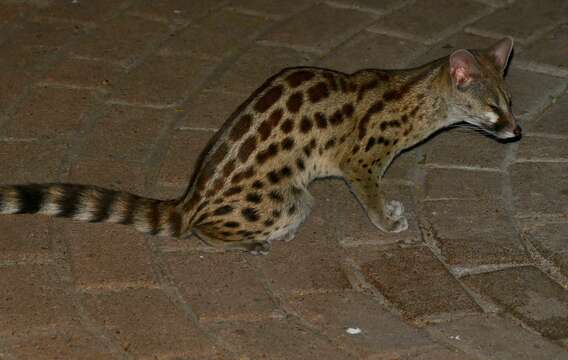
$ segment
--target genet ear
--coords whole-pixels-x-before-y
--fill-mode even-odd
[[[513,38],[507,37],[500,40],[489,48],[487,52],[494,63],[499,72],[503,75],[513,48]]]
[[[480,75],[480,68],[477,60],[472,53],[464,49],[460,49],[451,54],[449,59],[450,65],[450,74],[453,82],[460,90],[466,87]]]

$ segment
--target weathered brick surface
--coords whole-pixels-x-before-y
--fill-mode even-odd
[[[0,334],[16,336],[25,335],[35,328],[73,324],[78,322],[78,313],[71,299],[65,291],[65,286],[60,279],[55,265],[15,265],[0,268],[0,288],[2,288],[2,295],[0,299]]]
[[[481,310],[464,289],[447,271],[428,249],[423,247],[396,249],[379,252],[365,252],[361,254],[357,254],[358,262],[366,279],[394,305],[399,309],[404,317],[413,319],[418,317],[427,318],[433,318],[451,313],[477,313]]]
[[[193,309],[201,322],[225,320],[255,320],[271,317],[276,307],[261,279],[257,275],[257,270],[250,266],[246,257],[240,254],[189,254],[168,254],[167,262],[174,279],[186,301],[191,304]]]
[[[552,281],[544,274],[534,267],[523,267],[502,270],[478,275],[474,275],[463,278],[464,283],[495,302],[502,307],[503,311],[517,317],[545,336],[554,339],[560,339],[568,337],[568,328],[566,324],[568,320],[568,293],[560,286]]]
[[[445,323],[432,326],[427,329],[434,338],[443,342],[452,347],[460,349],[481,359],[496,360],[515,360],[520,359],[524,360],[541,359],[568,359],[566,351],[560,347],[549,342],[509,320],[491,315],[485,315],[464,318]]]
[[[229,56],[236,51],[245,46],[255,37],[271,24],[268,20],[258,17],[225,10],[217,12],[196,24],[185,29],[174,37],[163,46],[162,52],[166,54],[186,54],[193,55],[210,59],[221,59],[226,56]]]
[[[288,305],[304,320],[316,327],[326,335],[352,349],[358,354],[359,358],[373,358],[379,354],[391,351],[402,351],[432,344],[423,331],[413,328],[388,312],[380,303],[368,296],[361,293],[349,292],[313,294],[295,296],[290,299]],[[350,334],[346,331],[350,328],[362,330],[360,334]]]
[[[430,43],[454,31],[454,27],[470,22],[485,12],[486,7],[476,2],[466,0],[457,2],[448,0],[426,0],[399,9],[393,13],[383,18],[370,28],[372,31],[400,34],[404,37],[417,38],[421,41]],[[429,21],[423,21],[426,17]],[[439,15],[443,12],[444,16]]]
[[[103,325],[123,350],[135,357],[199,357],[213,354],[218,351],[217,346],[211,343],[189,318],[188,314],[172,303],[161,290],[153,289],[133,289],[116,292],[85,295],[85,305],[91,316]]]
[[[29,358],[314,359],[422,360],[568,359],[566,281],[568,277],[567,212],[568,67],[566,60],[566,0],[375,1],[371,0],[194,0],[132,1],[6,0],[0,8],[0,184],[57,181],[88,183],[160,198],[181,196],[205,145],[234,109],[270,76],[290,66],[321,66],[351,73],[362,68],[398,68],[420,65],[458,49],[487,47],[505,34],[515,37],[515,51],[506,79],[513,96],[513,110],[524,131],[520,143],[500,143],[472,131],[450,130],[401,155],[387,171],[384,187],[388,199],[402,200],[409,218],[409,231],[387,235],[374,227],[342,180],[321,181],[310,188],[317,205],[294,241],[275,243],[268,257],[210,250],[196,238],[150,238],[122,225],[77,223],[38,216],[4,216],[0,220],[0,358]],[[349,327],[362,329],[360,334],[348,334]]]
[[[318,4],[306,10],[292,18],[291,20],[262,37],[262,39],[271,43],[299,48],[316,52],[324,52],[349,37],[350,35],[355,33],[373,20],[373,17],[365,13],[346,9],[334,8],[324,4]]]

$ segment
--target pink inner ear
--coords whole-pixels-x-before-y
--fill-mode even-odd
[[[457,67],[452,70],[452,76],[454,79],[456,84],[459,85],[464,85],[468,84],[471,80],[471,76],[467,73],[467,70],[463,67]]]
[[[475,75],[479,72],[477,61],[473,55],[469,51],[465,50],[458,50],[450,56],[450,73],[455,83],[460,86],[466,85],[470,83],[473,79]]]

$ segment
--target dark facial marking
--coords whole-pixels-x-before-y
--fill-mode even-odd
[[[316,103],[320,101],[325,98],[329,97],[329,91],[327,86],[325,82],[319,82],[319,83],[313,86],[308,89],[308,95],[309,99],[312,103]]]
[[[283,91],[283,87],[281,85],[277,85],[267,91],[257,102],[254,106],[254,108],[257,112],[262,113],[266,111],[275,103],[279,100],[282,95]]]
[[[286,77],[286,81],[290,87],[294,88],[299,86],[303,83],[310,80],[315,76],[312,72],[304,70],[294,72]]]
[[[234,126],[233,127],[230,132],[229,138],[234,141],[238,140],[239,139],[246,133],[247,133],[251,126],[253,118],[250,114],[246,114],[242,116],[241,116]]]
[[[241,213],[245,219],[249,221],[250,222],[254,222],[259,220],[260,218],[259,213],[258,215],[258,210],[253,208],[247,207],[242,210]]]
[[[301,92],[296,92],[290,96],[286,103],[288,110],[292,113],[297,113],[301,107],[303,103],[303,93]]]
[[[250,155],[256,148],[256,137],[255,135],[251,135],[243,142],[239,150],[238,154],[239,160],[243,163],[247,161]]]
[[[302,133],[306,133],[310,131],[312,129],[313,125],[313,124],[310,119],[306,116],[304,116],[301,121],[300,124],[300,130]]]

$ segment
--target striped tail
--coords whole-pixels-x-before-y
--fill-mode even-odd
[[[75,220],[91,222],[109,222],[135,226],[137,230],[154,235],[179,236],[181,229],[181,216],[176,207],[177,201],[173,200],[165,201],[146,198],[131,194],[93,186],[69,184],[31,184],[27,185],[0,186],[0,214],[32,214],[37,213],[52,216],[68,218]]]

